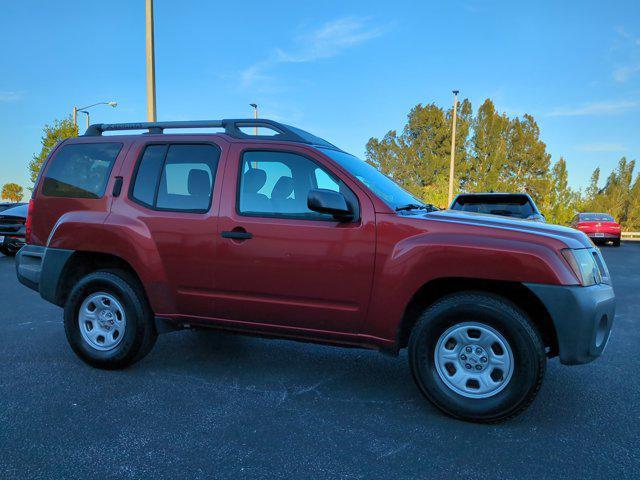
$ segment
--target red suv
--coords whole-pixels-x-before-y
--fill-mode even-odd
[[[614,315],[614,295],[603,257],[584,234],[573,229],[468,212],[434,211],[368,164],[303,130],[267,120],[225,120],[217,121],[93,125],[83,136],[64,141],[51,153],[34,188],[27,223],[27,245],[19,252],[16,263],[18,279],[64,310],[64,325],[69,344],[79,357],[94,367],[120,369],[146,356],[160,333],[179,328],[216,328],[247,334],[374,349],[394,355],[407,346],[410,368],[420,391],[440,409],[458,418],[489,423],[505,419],[524,410],[540,388],[547,358],[558,356],[563,364],[582,364],[597,358],[606,347]],[[165,129],[219,127],[224,134],[167,134]],[[148,129],[148,133],[102,136],[105,131]]]

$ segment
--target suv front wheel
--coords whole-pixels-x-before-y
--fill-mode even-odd
[[[466,420],[489,423],[505,420],[523,411],[531,402],[540,388],[546,365],[546,357],[543,343],[536,328],[519,308],[506,299],[495,295],[479,292],[466,292],[448,296],[433,304],[424,311],[413,330],[409,342],[409,361],[413,376],[422,393],[435,405],[449,415]]]
[[[148,305],[144,292],[137,281],[125,271],[117,270],[100,270],[87,275],[79,280],[72,290],[65,305],[64,316],[65,331],[69,344],[77,355],[85,362],[95,367],[107,369],[123,368],[143,358],[151,349],[155,343],[157,336],[152,312]]]

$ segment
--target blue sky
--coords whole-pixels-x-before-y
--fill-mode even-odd
[[[258,102],[262,116],[292,123],[327,139],[346,150],[362,156],[367,139],[403,127],[408,110],[418,103],[451,104],[451,88],[456,88],[477,107],[486,97],[493,98],[498,109],[511,115],[534,114],[553,159],[567,158],[572,187],[585,186],[594,167],[600,166],[606,176],[621,156],[640,160],[640,1],[575,1],[499,2],[470,0],[429,2],[326,1],[322,2],[224,2],[155,0],[157,100],[158,119],[173,120],[251,116],[250,102]],[[0,185],[12,180],[29,187],[27,163],[38,149],[42,125],[70,113],[72,106],[116,99],[118,108],[98,107],[92,110],[92,122],[145,121],[146,113],[145,81],[144,0],[3,2],[0,17]]]

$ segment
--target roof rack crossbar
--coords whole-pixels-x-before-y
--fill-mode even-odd
[[[204,120],[186,121],[173,121],[103,124],[93,124],[88,127],[84,136],[100,136],[107,131],[148,130],[148,134],[162,134],[165,129],[217,128],[223,128],[226,134],[234,138],[245,139],[257,138],[265,140],[291,141],[327,147],[336,149],[336,147],[330,143],[303,130],[270,120],[269,119],[243,119]],[[247,127],[256,128],[266,128],[276,132],[275,134],[261,135],[246,134],[242,129]]]

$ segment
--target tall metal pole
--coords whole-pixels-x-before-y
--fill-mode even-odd
[[[450,206],[453,199],[454,176],[455,164],[455,143],[456,131],[457,109],[457,96],[459,92],[458,90],[453,90],[454,98],[453,112],[452,121],[452,141],[451,146],[450,169],[449,187],[448,196],[448,206]]]
[[[153,0],[146,0],[146,71],[147,93],[147,121],[154,122],[157,120],[156,109],[155,67],[154,38]]]
[[[250,105],[254,110],[254,119],[257,119],[258,117],[258,105],[255,103],[251,103]],[[254,135],[258,135],[258,126],[254,127]]]
[[[73,125],[77,127],[77,114],[78,110],[76,106],[74,106],[73,109]]]
[[[88,111],[86,113],[86,128],[89,129],[90,123],[90,115]]]

